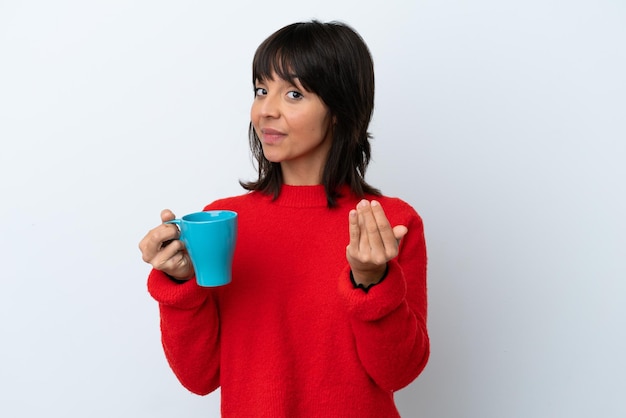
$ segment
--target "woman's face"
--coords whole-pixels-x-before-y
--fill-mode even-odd
[[[320,184],[323,169],[332,141],[332,119],[329,110],[319,96],[304,89],[297,80],[293,84],[274,75],[273,79],[259,80],[255,83],[255,97],[251,110],[251,120],[257,135],[261,142],[265,158],[272,162],[280,163],[284,182],[293,185]]]

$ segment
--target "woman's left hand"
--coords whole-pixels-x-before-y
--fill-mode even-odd
[[[349,228],[350,242],[346,249],[346,254],[355,282],[366,287],[376,283],[382,279],[387,266],[387,262],[398,255],[399,242],[406,234],[408,230],[405,226],[399,225],[392,228],[379,202],[374,199],[370,202],[364,199],[349,214]]]

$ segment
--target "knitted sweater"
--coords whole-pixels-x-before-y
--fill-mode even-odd
[[[204,209],[226,209],[238,212],[238,236],[233,265],[233,283],[218,288],[201,288],[192,280],[179,285],[157,270],[151,272],[148,281],[149,292],[159,303],[163,347],[167,360],[180,382],[190,391],[202,395],[221,387],[222,417],[342,417],[375,418],[399,416],[393,400],[393,392],[411,383],[425,367],[430,352],[426,324],[426,252],[421,218],[412,207],[397,198],[377,197],[392,225],[406,225],[408,232],[401,242],[399,255],[388,263],[388,271],[383,281],[366,291],[353,285],[346,256],[346,247],[349,241],[348,214],[360,200],[344,188],[337,208],[328,209],[323,186],[284,186],[278,199],[256,192],[216,201]]]

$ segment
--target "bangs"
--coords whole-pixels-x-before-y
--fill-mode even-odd
[[[308,91],[315,92],[316,74],[322,74],[320,63],[324,61],[322,55],[316,46],[316,42],[308,31],[301,27],[294,28],[290,30],[279,31],[260,45],[255,54],[253,62],[252,80],[253,84],[258,80],[272,80],[276,76],[293,84],[297,81]]]
[[[300,78],[298,70],[294,68],[294,62],[297,62],[292,55],[286,53],[282,50],[279,49],[275,50],[266,50],[259,54],[258,59],[254,61],[253,68],[253,82],[260,80],[273,80],[273,77],[276,76],[291,83]]]

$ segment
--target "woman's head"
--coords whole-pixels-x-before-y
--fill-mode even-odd
[[[266,39],[257,49],[253,62],[253,83],[278,77],[293,84],[297,81],[304,89],[317,95],[328,108],[333,121],[331,146],[322,175],[322,181],[326,188],[329,204],[333,205],[339,185],[347,184],[356,194],[379,193],[364,181],[364,174],[370,159],[370,149],[368,128],[374,105],[374,78],[373,63],[368,48],[360,36],[347,25],[335,22],[327,23],[313,21],[289,25],[279,30]],[[250,140],[251,148],[258,163],[259,179],[255,182],[243,184],[247,189],[264,191],[277,196],[283,183],[279,164],[268,161],[264,156],[260,141],[251,123],[250,130]]]

